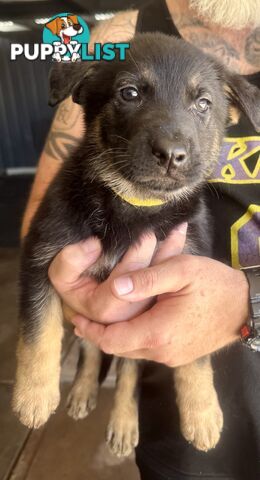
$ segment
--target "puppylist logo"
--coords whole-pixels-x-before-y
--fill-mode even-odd
[[[50,18],[43,28],[43,42],[39,44],[19,44],[15,43],[11,44],[11,60],[15,61],[22,56],[28,60],[32,61],[37,59],[44,60],[51,57],[53,61],[59,62],[94,61],[104,60],[109,61],[113,60],[118,56],[121,61],[125,60],[126,56],[126,50],[130,47],[129,43],[94,43],[91,52],[89,48],[90,34],[89,29],[85,21],[79,16],[69,13],[61,13]]]

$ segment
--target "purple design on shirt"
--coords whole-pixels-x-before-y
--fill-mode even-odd
[[[260,180],[260,136],[252,136],[250,137],[226,138],[222,147],[218,163],[212,176],[212,180],[229,183],[243,182],[248,183],[254,183],[254,180]],[[255,164],[255,155],[259,154],[259,159]],[[250,157],[252,157],[252,169],[250,166]]]
[[[240,266],[244,266],[259,265],[260,263],[260,250],[259,252],[260,244],[260,212],[255,212],[250,220],[238,230],[237,234],[238,238],[238,257]]]

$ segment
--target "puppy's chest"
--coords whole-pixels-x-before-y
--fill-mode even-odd
[[[177,222],[175,217],[171,220],[167,219],[167,220],[162,217],[159,222],[140,222],[134,225],[130,223],[129,224],[107,225],[104,237],[98,235],[102,243],[103,249],[103,253],[97,262],[86,273],[91,275],[98,281],[104,281],[109,275],[114,268],[120,261],[129,248],[139,242],[142,235],[146,232],[154,232],[158,241],[163,241]]]

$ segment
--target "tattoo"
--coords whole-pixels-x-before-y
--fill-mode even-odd
[[[80,118],[82,115],[82,111],[80,105],[74,104],[70,97],[60,104],[57,111],[50,131],[45,144],[45,152],[50,156],[62,162],[67,157],[77,144],[81,134],[81,123]]]
[[[63,130],[61,131],[71,130],[76,124],[81,114],[81,108],[77,104],[73,103],[72,99],[68,98],[60,104],[56,113],[54,121],[52,127],[55,130]]]
[[[177,2],[180,8],[176,8],[176,2],[174,1],[166,0],[170,14],[173,19],[176,26],[183,38],[204,51],[214,56],[224,64],[233,70],[241,74],[252,73],[252,66],[259,66],[260,62],[260,28],[255,29],[248,38],[246,47],[247,51],[247,57],[245,51],[240,48],[243,44],[243,38],[239,42],[234,35],[229,32],[224,37],[216,28],[216,32],[209,28],[206,22],[192,14],[187,7],[186,1],[182,7],[182,2]]]
[[[185,28],[195,27],[199,27],[206,28],[204,23],[203,22],[203,21],[198,18],[188,16],[181,14],[177,14],[173,11],[170,16],[171,19],[174,19],[174,22],[179,31]]]
[[[138,12],[137,10],[129,10],[121,13],[117,13],[115,17],[109,20],[100,23],[93,31],[91,37],[91,44],[98,42],[104,43],[109,42],[115,42],[126,41],[130,39],[134,36]]]
[[[62,129],[64,130],[71,129],[76,123],[79,117],[78,107],[76,107],[73,103],[69,106],[67,102],[62,102],[57,111],[56,118],[55,117],[56,129],[59,122],[60,123],[62,124]]]
[[[47,138],[45,148],[45,152],[50,156],[60,161],[64,161],[75,147],[78,143],[78,138],[71,135],[62,131],[55,131],[51,130]]]
[[[249,64],[259,67],[260,67],[260,27],[258,27],[249,35],[246,41],[245,48],[245,57]]]
[[[200,48],[204,51],[211,54],[219,59],[228,66],[235,60],[238,61],[240,57],[238,51],[226,41],[207,32],[201,33],[189,32],[186,37],[188,41]]]

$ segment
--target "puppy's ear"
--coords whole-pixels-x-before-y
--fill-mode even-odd
[[[235,74],[225,71],[225,90],[230,102],[233,109],[236,108],[245,113],[251,122],[257,132],[260,132],[260,89],[255,86],[251,84],[241,76],[237,74]]]
[[[70,95],[72,95],[73,102],[81,104],[83,103],[85,96],[83,87],[86,86],[87,81],[92,75],[93,70],[96,68],[96,62],[91,62],[67,63],[57,62],[51,69],[49,77],[49,106],[55,106]]]
[[[68,18],[72,20],[73,24],[79,24],[78,17],[75,15],[68,15]]]
[[[45,24],[45,28],[46,26],[54,35],[58,35],[57,34],[59,30],[59,23],[60,21],[59,16],[51,21]]]

